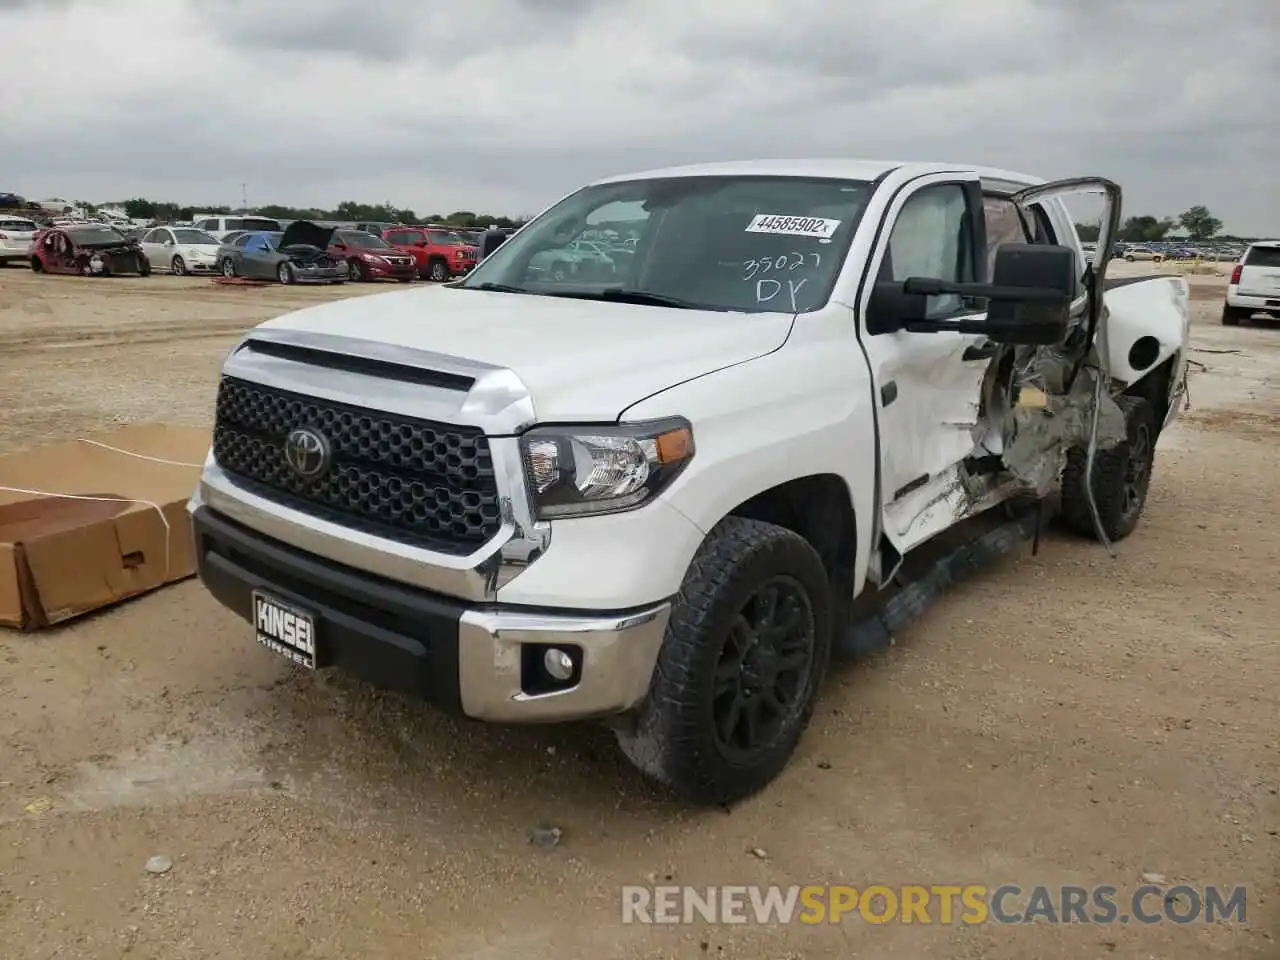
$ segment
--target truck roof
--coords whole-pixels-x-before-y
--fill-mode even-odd
[[[873,160],[869,159],[762,159],[758,160],[717,162],[665,168],[602,178],[595,182],[599,184],[637,179],[650,179],[683,176],[788,176],[862,180],[873,180],[895,171],[907,176],[953,171],[972,171],[985,179],[1010,181],[1032,185],[1046,182],[1043,178],[1007,170],[965,163]]]

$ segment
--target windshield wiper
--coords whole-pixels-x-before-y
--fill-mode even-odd
[[[489,282],[485,282],[480,284],[459,286],[458,288],[463,289],[479,290],[490,292],[500,292],[521,294],[531,292],[524,288],[512,285]]]
[[[662,306],[679,309],[714,310],[723,310],[724,308],[712,305],[703,304],[661,294],[636,289],[616,287],[595,291],[578,291],[554,292],[547,295],[568,298],[600,300],[612,302]]]

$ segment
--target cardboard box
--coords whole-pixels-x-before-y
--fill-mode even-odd
[[[194,543],[184,505],[195,488],[211,442],[208,430],[161,424],[138,424],[107,434],[0,457],[0,625],[34,631],[195,574]]]

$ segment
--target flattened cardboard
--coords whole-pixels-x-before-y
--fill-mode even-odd
[[[0,457],[0,625],[34,631],[195,574],[195,551],[185,505],[195,486],[210,445],[209,430],[162,424],[138,424],[105,434]]]

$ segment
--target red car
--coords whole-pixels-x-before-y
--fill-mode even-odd
[[[380,237],[358,230],[336,230],[333,235],[327,249],[328,254],[339,262],[347,262],[348,280],[353,282],[381,279],[394,279],[403,282],[412,282],[419,274],[417,261],[412,255],[394,247]]]
[[[40,230],[32,238],[31,265],[34,272],[61,273],[85,275],[109,275],[131,273],[145,277],[151,273],[151,267],[138,242],[107,226],[94,224],[78,224]]]
[[[392,228],[383,232],[382,238],[390,245],[414,258],[419,273],[423,278],[439,282],[468,273],[479,261],[479,251],[477,247],[468,244],[458,235],[448,230],[414,226]]]

